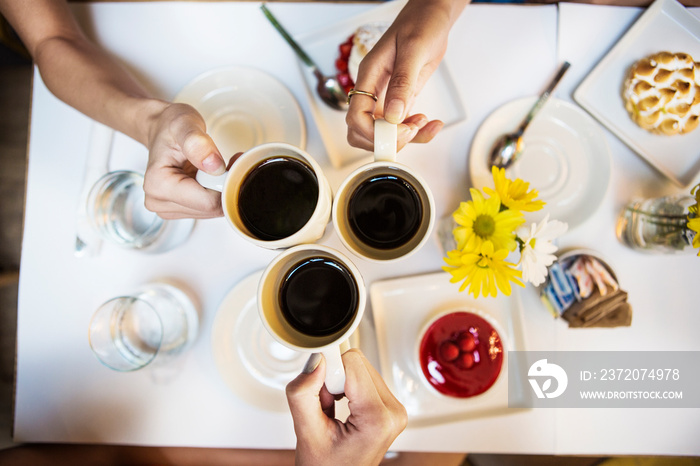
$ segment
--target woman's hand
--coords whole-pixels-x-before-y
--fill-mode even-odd
[[[144,188],[146,195],[146,207],[165,219],[188,218],[211,218],[223,215],[220,193],[204,188],[194,178],[198,169],[213,175],[219,175],[225,172],[224,160],[210,136],[206,132],[206,125],[200,114],[191,106],[184,104],[170,104],[162,102],[162,109],[155,114],[148,138],[149,159],[144,181]]]
[[[423,114],[408,115],[414,101],[428,79],[437,68],[446,51],[449,31],[468,1],[464,0],[410,0],[387,31],[360,64],[355,88],[378,96],[376,104],[370,97],[359,95],[352,96],[346,119],[348,127],[347,141],[353,146],[373,150],[374,131],[373,127],[374,119],[382,117],[391,123],[398,124],[398,150],[410,142],[424,143],[431,140],[444,127],[440,120],[430,120]]]

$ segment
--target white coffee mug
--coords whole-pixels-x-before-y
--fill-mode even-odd
[[[374,162],[359,167],[344,180],[338,189],[333,203],[332,216],[334,227],[344,245],[357,256],[373,261],[383,262],[407,257],[417,251],[427,241],[435,221],[435,208],[432,194],[427,183],[418,173],[406,166],[396,162],[397,146],[397,126],[382,120],[375,120]]]
[[[336,250],[322,245],[305,244],[290,248],[275,258],[264,271],[258,287],[258,311],[264,326],[279,343],[296,351],[308,353],[323,353],[326,361],[325,385],[331,394],[340,394],[344,392],[345,374],[341,356],[342,347],[357,328],[362,318],[366,303],[366,292],[364,282],[358,269],[348,258]],[[303,302],[294,301],[300,297]]]
[[[284,249],[295,245],[314,242],[322,237],[329,222],[332,203],[332,192],[329,184],[318,163],[307,153],[301,149],[285,143],[267,143],[255,147],[242,154],[225,174],[216,178],[201,171],[197,173],[197,181],[206,188],[220,191],[224,214],[230,226],[239,234],[252,243],[268,249]],[[261,221],[263,228],[256,231],[257,225],[250,222],[250,217],[240,203],[242,188],[263,164],[294,161],[310,170],[319,192],[315,198],[315,207],[308,207],[308,219],[295,219],[301,221],[294,231],[285,226],[284,235],[267,236],[270,225],[278,221],[282,222],[290,220],[291,216],[275,210],[265,209],[254,221]],[[274,197],[258,186],[249,190],[254,193],[244,195],[245,199],[268,200],[267,205],[275,205]],[[293,178],[303,188],[309,185],[308,180],[301,182],[300,176],[304,174],[303,168],[301,174],[291,174]],[[280,185],[281,179],[274,177],[274,183],[264,183],[265,187]],[[292,199],[292,196],[284,196],[284,200]],[[299,189],[292,189],[294,193],[302,191]],[[253,207],[247,206],[248,211],[253,211]],[[290,209],[295,213],[299,209]]]

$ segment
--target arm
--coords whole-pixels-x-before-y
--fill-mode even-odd
[[[192,107],[182,104],[172,104],[153,98],[123,66],[88,40],[78,26],[64,0],[0,0],[0,10],[18,34],[32,56],[47,87],[58,98],[90,117],[120,131],[145,145],[149,150],[149,160],[145,178],[146,206],[165,218],[191,217],[200,218],[222,215],[219,195],[202,188],[193,178],[197,168],[213,174],[224,173],[224,161],[208,134],[203,119]]]
[[[348,127],[348,141],[352,146],[373,150],[373,118],[382,116],[391,123],[399,124],[398,143],[399,149],[409,142],[429,142],[440,130],[444,124],[437,120],[430,121],[422,114],[409,115],[412,104],[428,79],[438,66],[446,50],[449,31],[470,0],[410,0],[384,35],[360,64],[356,88],[376,95],[380,98],[376,105],[373,100],[364,96],[352,96],[346,120]]]
[[[287,386],[287,396],[294,423],[294,427],[297,438],[296,465],[341,464],[368,465],[379,464],[389,447],[406,426],[407,420],[406,410],[392,394],[378,373],[359,350],[351,349],[342,355],[346,373],[345,395],[348,400],[350,414],[344,423],[334,418],[334,398],[324,387],[325,361],[321,358],[317,367],[306,370]]]

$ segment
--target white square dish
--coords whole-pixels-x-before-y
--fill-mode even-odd
[[[448,274],[444,272],[378,281],[370,285],[370,297],[376,330],[377,342],[381,371],[385,381],[394,394],[407,409],[410,427],[431,425],[493,415],[512,413],[519,409],[508,407],[508,364],[515,362],[508,359],[507,351],[525,351],[525,342],[522,324],[522,306],[517,289],[510,297],[501,295],[496,298],[483,298],[475,299],[466,293],[459,293],[459,285],[450,283]],[[429,387],[421,371],[418,361],[418,347],[424,325],[434,317],[444,311],[457,309],[470,310],[486,315],[497,323],[506,356],[500,375],[492,387],[482,394],[469,398],[456,398],[440,395]],[[511,400],[518,400],[519,394],[511,394]]]
[[[700,170],[700,129],[683,135],[667,136],[651,134],[635,124],[627,113],[621,94],[622,86],[630,66],[640,59],[660,51],[683,52],[692,56],[696,61],[700,61],[700,21],[676,0],[656,0],[643,14],[579,85],[574,94],[575,100],[626,144],[677,185],[687,187],[695,180]]]
[[[368,23],[382,21],[392,22],[406,2],[402,1],[391,1],[371,10],[295,38],[299,44],[321,69],[324,74],[330,75],[336,72],[334,64],[338,54],[338,48],[359,27]],[[300,60],[299,65],[304,79],[312,113],[332,165],[337,168],[370,156],[370,152],[350,146],[347,140],[347,126],[345,122],[346,112],[332,109],[321,101],[315,90],[317,81],[313,75]],[[425,85],[415,102],[411,113],[423,113],[430,119],[438,119],[444,122],[446,127],[464,120],[466,116],[459,94],[444,59],[438,68]]]

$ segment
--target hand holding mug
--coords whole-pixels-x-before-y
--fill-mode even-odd
[[[350,415],[344,423],[334,418],[334,398],[323,387],[323,374],[326,363],[322,357],[317,367],[304,372],[287,385],[287,397],[294,423],[294,427],[297,438],[296,464],[379,464],[388,449],[407,424],[406,410],[393,395],[377,372],[359,350],[352,349],[342,355],[346,373],[345,394],[349,401]]]
[[[216,175],[223,173],[225,168],[224,161],[218,149],[206,131],[206,125],[201,115],[192,107],[186,104],[158,102],[153,104],[162,107],[149,130],[148,141],[149,159],[144,182],[145,204],[148,209],[165,219],[192,218],[209,218],[222,216],[221,206],[218,196],[199,185],[194,179],[197,169]]]

